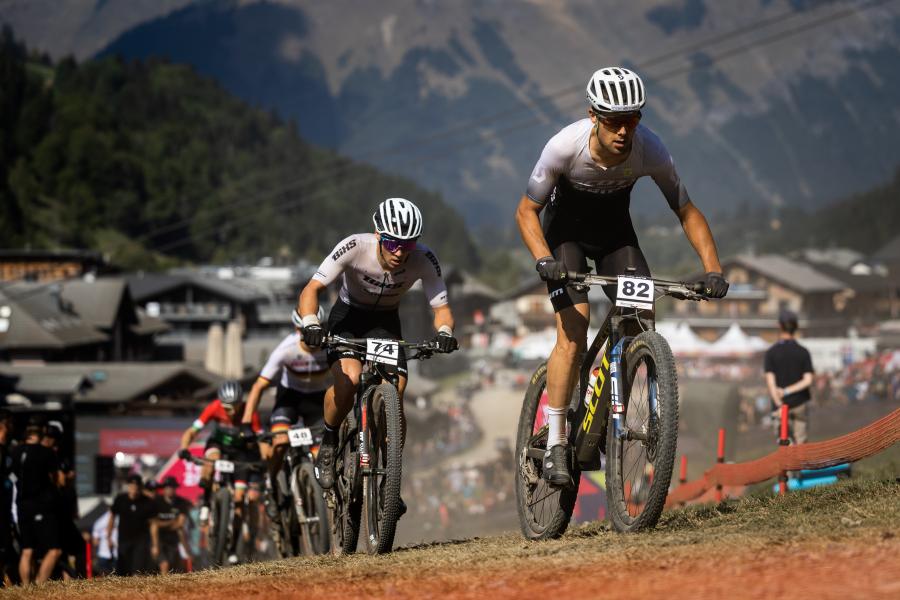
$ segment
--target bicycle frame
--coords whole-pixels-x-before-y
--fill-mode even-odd
[[[655,329],[654,311],[634,308],[623,308],[613,304],[596,336],[580,360],[578,393],[574,394],[570,406],[570,420],[569,445],[574,449],[575,459],[582,471],[597,470],[601,468],[601,453],[605,452],[605,446],[610,409],[613,413],[612,426],[613,433],[619,440],[629,435],[620,418],[625,412],[628,390],[624,389],[622,373],[625,366],[623,356],[629,344],[634,338],[633,332]],[[688,299],[705,299],[686,283],[652,280],[663,289],[663,294]],[[593,276],[589,274],[569,273],[569,280],[578,284],[588,282],[603,285],[612,285],[617,279],[613,277]],[[585,402],[588,384],[592,368],[602,349],[603,351],[599,364],[599,372],[589,400]],[[654,411],[657,406],[656,389],[651,385],[649,401],[650,407]],[[533,437],[533,441],[544,435],[543,430]]]

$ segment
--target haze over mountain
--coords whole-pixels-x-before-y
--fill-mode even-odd
[[[300,1],[79,0],[65,3],[64,11],[48,0],[0,0],[0,20],[9,22],[28,43],[58,56],[70,52],[82,57],[115,53],[128,57],[164,56],[191,64],[243,98],[296,120],[306,139],[413,178],[430,189],[437,189],[475,225],[505,231],[511,224],[511,213],[544,142],[564,125],[584,115],[583,87],[590,72],[604,64],[624,64],[639,70],[649,91],[644,122],[664,138],[694,199],[707,212],[729,211],[743,204],[812,208],[888,180],[900,160],[894,139],[900,134],[900,47],[898,3],[884,0],[869,2],[755,0],[725,2],[640,0],[603,7],[589,0],[457,1],[399,0],[365,3],[348,0]],[[637,184],[637,211],[662,211],[666,205],[650,182]]]

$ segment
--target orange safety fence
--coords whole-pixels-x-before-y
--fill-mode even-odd
[[[824,468],[844,463],[857,461],[885,450],[900,440],[900,408],[859,430],[831,440],[800,445],[781,446],[774,452],[759,459],[743,463],[717,464],[705,472],[701,478],[680,485],[669,493],[666,504],[670,506],[689,501],[701,496],[704,492],[717,486],[734,486],[755,484],[776,477],[785,471]]]

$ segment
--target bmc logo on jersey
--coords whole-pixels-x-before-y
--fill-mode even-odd
[[[441,268],[437,259],[431,251],[429,251],[424,254],[433,265],[435,269],[438,276],[442,277]]]
[[[346,244],[337,250],[332,254],[332,259],[336,261],[343,255],[350,250],[356,247],[357,244],[355,239],[352,239]]]

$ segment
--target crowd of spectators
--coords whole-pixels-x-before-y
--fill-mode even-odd
[[[76,524],[78,513],[72,461],[61,453],[62,424],[56,421],[46,422],[38,416],[29,420],[20,439],[15,437],[12,414],[5,410],[0,410],[0,522],[0,572],[4,585],[39,583],[52,579],[68,579],[84,576],[87,568],[85,542]]]

